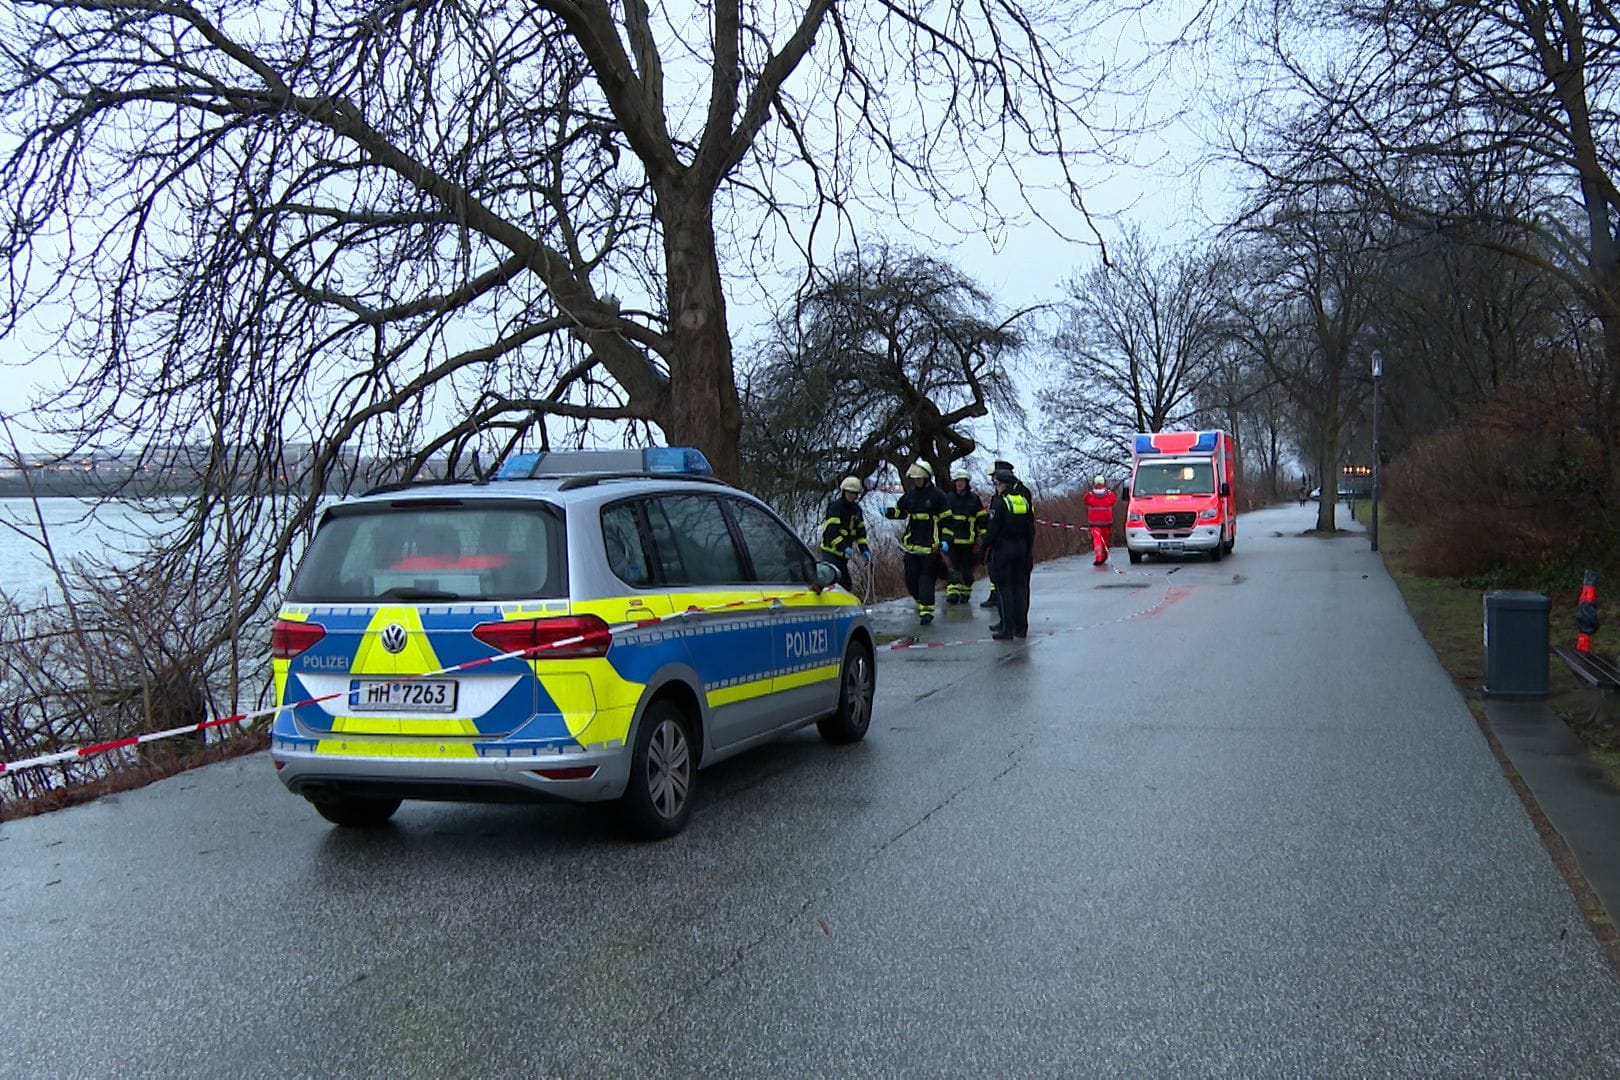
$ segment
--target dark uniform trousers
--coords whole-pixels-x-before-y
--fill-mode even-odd
[[[838,583],[847,591],[854,592],[851,576],[849,572],[849,560],[841,551],[837,551],[823,547],[820,551],[820,558],[838,568]]]
[[[934,613],[936,582],[934,554],[930,551],[919,553],[908,551],[904,555],[904,573],[907,590],[915,602],[919,615],[931,617]]]
[[[972,543],[954,542],[948,554],[948,561],[951,571],[951,579],[947,587],[947,595],[959,597],[959,602],[967,602],[971,593],[976,556]]]
[[[1032,571],[1031,548],[1024,540],[1005,539],[997,542],[991,554],[989,570],[1000,612],[1000,625],[1003,631],[1021,636],[1027,635],[1030,600],[1030,578]]]

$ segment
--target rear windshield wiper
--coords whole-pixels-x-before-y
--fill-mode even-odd
[[[378,599],[400,599],[404,600],[445,601],[458,600],[462,598],[459,593],[408,586],[395,586],[386,590],[379,595]]]

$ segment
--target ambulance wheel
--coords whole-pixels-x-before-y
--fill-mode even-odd
[[[311,803],[319,814],[328,821],[338,826],[352,828],[378,828],[385,824],[402,804],[399,798],[370,798],[336,795],[309,796]]]
[[[1218,541],[1217,545],[1210,551],[1210,557],[1212,562],[1221,562],[1225,551],[1224,543]]]
[[[690,815],[696,776],[697,758],[690,719],[673,701],[658,700],[649,704],[641,720],[632,757],[629,782],[619,804],[626,831],[637,840],[656,840],[673,836],[684,828]]]
[[[1235,548],[1235,534],[1231,539],[1225,542],[1224,549],[1227,554],[1231,554]]]
[[[1143,557],[1143,553],[1133,550],[1129,550],[1128,553],[1129,562],[1132,564],[1139,564]]]
[[[818,730],[825,741],[834,744],[851,744],[863,739],[869,727],[875,693],[875,665],[871,648],[862,641],[852,640],[847,648],[840,675],[840,692],[837,712],[818,722]]]

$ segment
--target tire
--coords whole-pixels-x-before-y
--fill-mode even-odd
[[[1128,550],[1128,556],[1130,564],[1139,564],[1143,557],[1143,553],[1133,550]]]
[[[683,710],[670,700],[656,700],[649,705],[641,720],[632,757],[630,777],[626,790],[619,802],[626,832],[640,841],[664,839],[680,832],[689,820],[696,785],[697,753],[691,720]]]
[[[1225,542],[1224,547],[1226,553],[1231,554],[1235,548],[1235,532],[1233,536],[1230,540]]]
[[[863,739],[869,728],[875,691],[875,667],[870,647],[859,641],[851,641],[846,651],[840,675],[840,692],[837,712],[818,722],[818,730],[825,741],[834,744],[851,744]]]
[[[310,802],[321,816],[335,825],[348,828],[374,829],[385,825],[402,803],[398,798],[371,798],[336,795],[309,796]]]
[[[1225,551],[1224,542],[1218,541],[1217,545],[1210,551],[1210,557],[1212,562],[1221,562]]]

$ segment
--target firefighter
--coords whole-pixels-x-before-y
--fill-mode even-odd
[[[884,515],[891,520],[907,521],[901,537],[906,586],[916,605],[920,625],[931,625],[935,608],[935,559],[941,548],[940,526],[947,508],[944,494],[933,484],[931,467],[919,460],[907,469],[906,476],[910,487],[894,506],[887,509]]]
[[[1008,461],[998,459],[992,463],[991,478],[998,471],[1003,471],[1014,475],[1015,492],[1029,502],[1031,517],[1033,521],[1033,500],[1031,492],[1021,481],[1016,479],[1016,470]],[[999,611],[996,582],[992,576],[990,592],[986,600],[979,606]],[[981,541],[981,555],[985,557],[985,564],[988,572],[987,551]],[[983,533],[981,529],[981,540]]]
[[[854,476],[847,476],[841,481],[839,494],[834,497],[826,511],[820,545],[823,558],[839,569],[839,583],[848,591],[854,592],[849,570],[849,560],[858,552],[867,563],[871,561],[865,521],[858,502],[864,489],[861,480]]]
[[[1033,503],[1029,497],[1019,492],[1027,490],[1012,471],[999,469],[992,474],[996,490],[990,504],[984,545],[987,551],[987,563],[999,603],[1000,621],[990,629],[997,640],[1027,637],[1028,631],[1029,587],[1034,537]]]
[[[1117,495],[1106,487],[1103,475],[1096,475],[1094,479],[1093,487],[1083,495],[1083,501],[1087,509],[1087,518],[1094,550],[1094,566],[1103,567],[1107,562],[1109,554],[1109,541],[1112,532]]]
[[[980,497],[971,490],[971,479],[964,470],[952,474],[952,490],[946,494],[947,512],[941,527],[942,546],[947,547],[946,558],[949,570],[947,593],[947,604],[966,604],[970,602],[978,542],[982,537],[986,519],[986,509]]]

